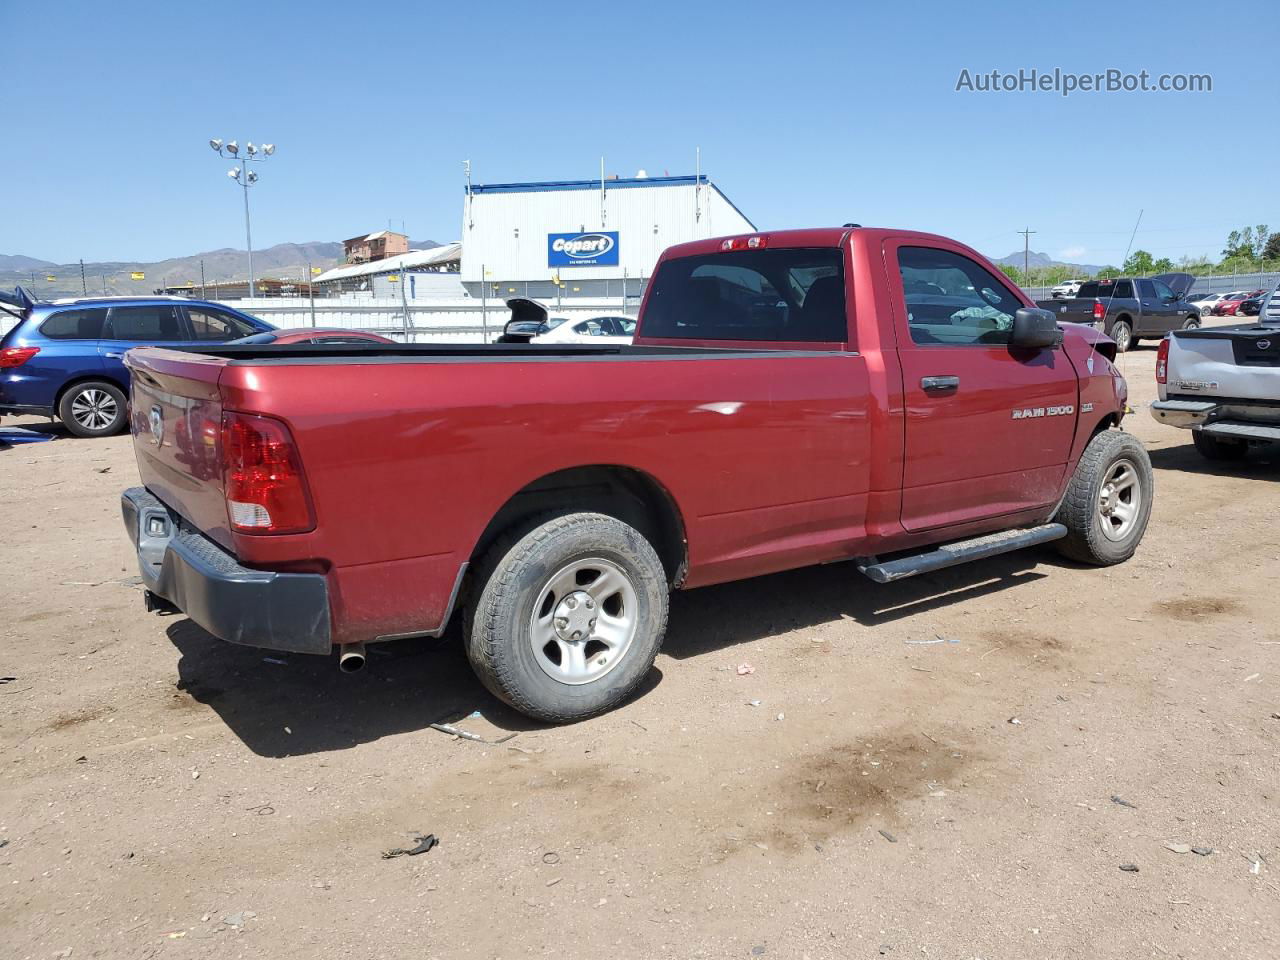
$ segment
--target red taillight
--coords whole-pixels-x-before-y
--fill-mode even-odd
[[[1096,320],[1102,320],[1105,316],[1105,305],[1100,301],[1095,301],[1092,311],[1093,318]]]
[[[1156,382],[1159,384],[1167,384],[1167,374],[1168,358],[1170,350],[1170,337],[1165,337],[1159,344],[1155,367]]]
[[[224,411],[221,424],[224,491],[231,529],[247,533],[294,533],[311,529],[315,524],[308,493],[296,448],[288,428],[281,422],[264,417]]]
[[[36,347],[6,347],[0,349],[0,369],[19,367],[38,353],[40,348]]]

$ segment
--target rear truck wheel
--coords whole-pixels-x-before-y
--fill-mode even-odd
[[[1201,324],[1199,315],[1189,315],[1186,319],[1181,329],[1188,330],[1200,328]]]
[[[1114,323],[1110,334],[1117,346],[1117,352],[1122,353],[1126,352],[1133,346],[1134,340],[1132,333],[1132,329],[1127,321],[1119,320]]]
[[[74,385],[65,391],[58,405],[58,416],[71,434],[81,438],[102,437],[117,433],[124,428],[126,420],[126,401],[123,393],[116,385],[103,381],[88,381]]]
[[[1201,456],[1210,461],[1221,462],[1239,461],[1246,456],[1248,448],[1247,442],[1243,440],[1223,439],[1204,433],[1200,430],[1193,430],[1192,435],[1194,446]]]
[[[469,607],[466,646],[474,671],[493,694],[529,717],[553,723],[576,722],[612,709],[634,692],[651,669],[666,630],[669,590],[663,565],[650,543],[633,527],[611,516],[594,513],[575,513],[541,519],[496,542],[482,561],[477,582],[483,585],[477,601]]]
[[[1111,565],[1130,559],[1141,540],[1149,520],[1154,488],[1152,467],[1145,448],[1135,437],[1121,430],[1107,429],[1095,435],[1084,450],[1055,519],[1068,527],[1068,535],[1057,542],[1059,552],[1073,560],[1096,565]]]

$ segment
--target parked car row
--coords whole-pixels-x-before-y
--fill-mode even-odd
[[[0,415],[36,415],[59,419],[70,433],[81,438],[114,435],[125,427],[130,375],[123,358],[129,348],[145,345],[181,348],[215,343],[348,345],[367,342],[394,343],[387,337],[358,331],[318,328],[279,330],[265,321],[217,303],[174,297],[100,297],[38,301],[20,288],[12,294],[0,294],[0,309],[18,321],[0,340]]]

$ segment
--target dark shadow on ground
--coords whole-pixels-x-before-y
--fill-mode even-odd
[[[1147,449],[1154,468],[1158,470],[1172,470],[1211,476],[1250,478],[1274,480],[1280,475],[1280,444],[1267,444],[1251,447],[1245,458],[1238,461],[1209,461],[1197,452],[1188,435],[1188,442],[1182,445]]]
[[[1046,575],[1031,570],[1041,560],[1068,563],[1049,550],[1024,550],[888,584],[878,585],[863,577],[852,562],[813,567],[673,595],[669,630],[663,652],[682,660],[789,631],[849,619],[870,627],[917,615],[1041,579]]]
[[[369,647],[366,669],[353,675],[339,672],[336,655],[325,657],[279,653],[220,642],[187,618],[175,618],[166,631],[180,654],[176,696],[209,705],[250,749],[261,756],[282,757],[342,750],[395,734],[427,729],[432,722],[454,723],[488,738],[544,728],[492,697],[472,673],[464,655],[457,625],[442,639],[401,640]],[[816,567],[675,595],[664,652],[679,661],[793,630],[850,618],[869,627],[1010,588],[1045,576],[1030,569],[1053,553],[1032,549],[891,584],[877,585],[862,577],[852,563]],[[661,670],[654,669],[635,697],[643,698],[662,681]]]

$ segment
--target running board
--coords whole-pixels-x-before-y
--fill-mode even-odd
[[[1068,535],[1066,526],[1059,523],[1048,523],[1034,528],[1010,530],[946,544],[930,551],[880,563],[871,558],[858,564],[859,571],[877,583],[887,583],[965,563],[998,555],[1060,539]]]

